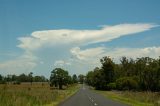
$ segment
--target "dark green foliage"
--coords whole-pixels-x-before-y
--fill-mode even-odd
[[[2,75],[0,73],[0,84],[5,84],[7,82],[5,81],[4,80],[4,79]]]
[[[27,75],[23,73],[23,74],[18,75],[20,76],[14,75],[8,75],[4,77],[5,76],[0,75],[0,84],[11,83],[16,84],[20,84],[22,82],[31,82],[29,83],[36,82],[45,82],[48,80],[43,76],[32,76],[33,73],[30,73]]]
[[[78,78],[76,74],[75,73],[72,77],[72,79],[73,83],[77,83],[78,82]]]
[[[116,89],[116,83],[109,83],[108,85],[107,83],[107,87],[109,90],[113,90]]]
[[[2,75],[0,73],[0,81],[4,80],[3,79]]]
[[[107,57],[102,57],[104,58],[100,59],[101,65],[102,63],[102,68],[103,72],[105,75],[105,79],[107,84],[111,82],[113,82],[114,78],[114,63],[111,58]]]
[[[94,86],[94,79],[93,81],[94,75],[95,73],[92,71],[90,71],[87,73],[86,80],[87,78],[86,83],[89,85]]]
[[[153,91],[160,91],[160,57],[157,59],[155,59],[147,57],[137,58],[136,60],[125,58],[127,57],[122,57],[119,64],[115,64],[110,57],[103,57],[100,61],[102,65],[102,67],[100,68],[96,68],[92,71],[88,72],[86,76],[86,82],[97,89],[101,89],[103,90],[107,89],[108,90],[112,89],[125,90],[134,90]],[[115,87],[116,84],[116,89]]]
[[[33,73],[34,72],[30,72],[28,75],[31,85],[32,85],[33,79],[33,75],[32,77]]]
[[[96,89],[103,90],[110,89],[107,85],[112,82],[114,81],[114,63],[111,58],[107,57],[103,57],[100,61],[102,65],[102,68],[95,67],[97,68],[93,69],[95,70],[93,71],[88,72],[87,77],[86,75],[87,80],[86,78],[88,84],[95,87]]]
[[[19,81],[14,81],[13,84],[18,85],[22,83]]]
[[[33,78],[33,82],[45,82],[46,80],[47,79],[43,76],[36,76],[34,77]]]
[[[72,78],[68,73],[68,71],[63,70],[65,69],[60,68],[56,68],[51,72],[50,81],[51,82],[50,86],[54,86],[53,85],[56,87],[59,87],[59,89],[62,89],[63,85],[67,85],[66,86],[69,84],[76,83],[77,81],[77,76],[75,75],[74,74]]]
[[[79,83],[80,81],[81,85],[84,81],[85,76],[81,74],[78,76]]]
[[[123,77],[116,80],[116,86],[118,90],[136,90],[138,87],[138,83],[130,77]]]
[[[102,90],[107,89],[106,87],[107,85],[106,81],[107,82],[105,79],[105,75],[103,71],[97,67],[97,68],[94,69],[93,83],[93,85],[94,85],[96,89],[100,90],[102,89],[104,89]]]

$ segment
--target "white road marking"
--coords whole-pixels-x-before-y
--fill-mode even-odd
[[[96,105],[98,104],[94,103],[95,106],[98,106]]]
[[[89,99],[94,105],[95,106],[99,105],[94,101],[94,99],[88,96]]]

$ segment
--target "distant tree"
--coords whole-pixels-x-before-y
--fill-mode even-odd
[[[51,82],[50,86],[53,86],[53,84],[56,88],[58,85],[58,80],[56,71],[55,68],[52,72],[51,70],[50,82]]]
[[[12,75],[8,75],[3,79],[8,83],[10,83],[12,80]]]
[[[69,78],[68,71],[66,71],[60,68],[55,68],[51,73],[50,82],[51,80],[51,85],[53,85],[57,86],[57,83],[59,85],[59,89],[62,89],[62,86],[65,85],[69,82]]]
[[[94,72],[93,71],[89,71],[86,76],[86,83],[91,86],[94,86]]]
[[[8,82],[9,83],[10,82],[14,84],[20,84],[22,82],[30,82],[32,84],[33,81],[38,82],[44,82],[48,80],[43,76],[33,76],[33,74],[31,71],[28,75],[24,74],[25,73],[18,75],[20,76],[14,75],[16,74],[10,75],[9,75],[2,77],[4,76],[0,75],[0,83],[4,83]]]
[[[79,83],[80,81],[81,85],[84,81],[85,76],[81,74],[78,76]]]
[[[75,73],[72,77],[72,79],[73,83],[77,83],[78,81],[77,75]]]
[[[19,75],[17,79],[18,79],[19,82],[29,82],[28,76],[23,73]]]
[[[16,75],[12,75],[12,79],[11,77],[12,81],[16,81],[17,80],[17,76]]]
[[[28,77],[30,81],[30,82],[32,86],[33,78],[33,72],[30,72],[28,75]]]
[[[6,84],[6,82],[5,77],[0,74],[0,84]]]
[[[3,77],[0,73],[0,81],[4,80],[3,79]]]
[[[71,84],[73,84],[74,83],[72,78],[69,74],[68,77],[66,80],[64,84],[66,85]]]
[[[46,80],[47,79],[43,76],[34,76],[33,79],[34,82],[45,82]]]

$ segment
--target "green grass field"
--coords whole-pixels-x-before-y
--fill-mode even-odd
[[[95,92],[99,93],[107,97],[108,98],[124,103],[132,106],[160,106],[160,91],[159,93],[157,92],[158,93],[148,92],[139,92],[123,91],[98,91],[96,90]]]
[[[50,88],[49,84],[47,83],[41,84],[43,83],[33,83],[32,85],[29,83],[24,83],[20,85],[5,84],[7,85],[0,85],[0,106],[51,106],[49,105],[55,106],[64,100],[68,97],[75,93],[78,89],[79,87],[80,86],[76,84],[72,85],[71,85],[67,88],[65,90],[51,89]]]

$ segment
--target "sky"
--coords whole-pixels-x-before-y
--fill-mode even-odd
[[[57,67],[63,68],[69,71],[70,74],[84,74],[98,66],[102,66],[98,60],[105,56],[111,56],[116,63],[123,56],[130,57],[136,59],[137,57],[148,56],[154,58],[158,58],[160,55],[160,13],[159,15],[160,7],[160,0],[0,0],[0,74],[4,75],[11,74],[17,74],[33,72],[36,75],[42,75],[49,77],[52,70]]]

